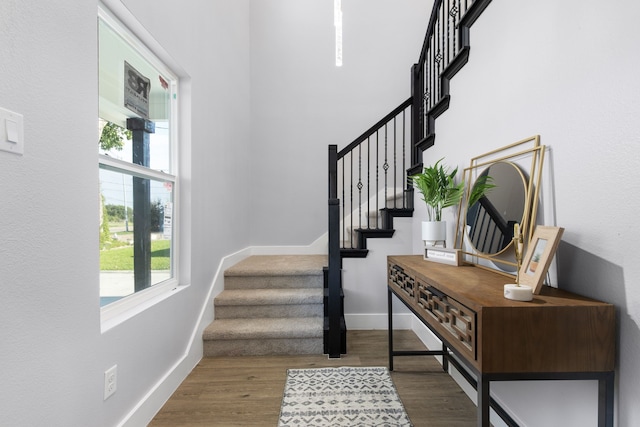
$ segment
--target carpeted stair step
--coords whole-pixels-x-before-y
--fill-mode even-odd
[[[323,317],[305,317],[296,318],[218,319],[209,325],[203,333],[205,357],[226,356],[255,355],[323,354]]]
[[[274,318],[279,317],[283,318],[296,317],[317,317],[323,315],[323,288],[302,288],[296,289],[286,288],[284,289],[259,289],[225,290],[218,295],[214,301],[216,319],[242,318]]]
[[[231,267],[224,272],[226,290],[235,289],[289,288],[323,288],[322,268],[327,264],[327,255],[260,255],[249,257]]]

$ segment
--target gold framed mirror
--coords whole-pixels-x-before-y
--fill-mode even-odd
[[[470,166],[464,169],[465,195],[459,206],[458,219],[455,235],[455,248],[460,250],[464,262],[500,272],[510,276],[516,274],[517,264],[512,243],[514,224],[518,224],[524,237],[525,248],[531,239],[535,225],[539,202],[539,192],[545,148],[540,142],[540,136],[536,135],[470,159]],[[489,176],[494,187],[485,192],[483,196],[469,206],[469,199],[478,178]]]

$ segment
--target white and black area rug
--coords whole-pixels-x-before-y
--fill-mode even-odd
[[[279,427],[318,427],[323,426],[340,427],[344,426],[353,427],[411,427],[412,425],[399,398],[387,369],[383,367],[341,367],[339,368],[297,369],[288,369],[280,416]]]

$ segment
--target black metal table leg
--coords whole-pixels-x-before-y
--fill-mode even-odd
[[[614,413],[614,372],[608,372],[598,380],[598,427],[613,427]]]
[[[443,371],[448,372],[448,367],[449,363],[448,356],[448,349],[447,347],[443,342],[442,347],[442,353],[443,351],[442,359],[442,363]]]
[[[489,380],[486,376],[481,374],[482,375],[478,375],[477,382],[477,427],[489,427],[490,425],[489,419],[490,415],[490,395]]]
[[[387,292],[388,302],[388,340],[389,362],[389,370],[393,372],[393,331],[392,308],[392,291],[387,287],[388,294]]]

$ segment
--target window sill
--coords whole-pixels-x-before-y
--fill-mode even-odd
[[[179,285],[176,280],[168,280],[143,291],[130,295],[108,305],[101,307],[101,333],[104,333],[119,325],[179,292],[187,288],[189,285]]]

